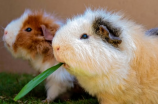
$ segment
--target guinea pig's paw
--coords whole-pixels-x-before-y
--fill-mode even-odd
[[[68,92],[65,93],[59,96],[59,99],[62,101],[69,101],[72,96],[72,94]]]
[[[47,103],[48,104],[52,101],[51,100],[47,98],[48,99],[42,100],[42,103]]]

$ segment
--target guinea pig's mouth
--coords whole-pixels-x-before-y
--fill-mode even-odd
[[[12,47],[5,41],[4,40],[4,45],[9,48]]]
[[[65,69],[69,69],[70,67],[68,64],[64,63],[63,64],[63,65]]]
[[[2,41],[3,41],[5,46],[9,48],[11,47],[7,42],[5,39],[5,37],[3,35]]]
[[[6,43],[9,48],[10,48],[10,45]]]
[[[59,57],[59,54],[58,56],[55,52],[54,55],[57,61],[61,63],[63,63],[63,65],[62,65],[65,69],[69,69],[70,67],[64,60]]]

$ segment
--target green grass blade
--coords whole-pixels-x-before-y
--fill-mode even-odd
[[[22,89],[14,99],[14,101],[16,101],[24,96],[29,92],[35,87],[39,84],[44,80],[51,74],[60,67],[63,63],[61,63],[57,64],[57,65],[50,68],[45,71],[37,76],[24,86]]]

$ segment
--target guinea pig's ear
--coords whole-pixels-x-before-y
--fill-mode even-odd
[[[105,41],[105,40],[109,43],[116,47],[118,46],[118,43],[119,45],[122,41],[119,36],[117,36],[108,30],[106,26],[102,25],[101,26],[100,24],[99,29],[98,31],[102,39]]]
[[[120,45],[122,41],[120,37],[119,37],[121,33],[121,29],[117,27],[113,26],[111,22],[104,20],[105,19],[101,17],[97,17],[94,21],[92,27],[95,33],[101,37],[101,39],[105,42],[107,42],[115,47],[118,47],[119,43]]]
[[[47,29],[45,25],[41,25],[42,30],[45,40],[49,41],[53,41],[52,40],[54,36],[53,35],[49,29]]]

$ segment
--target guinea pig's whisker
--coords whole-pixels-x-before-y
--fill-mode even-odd
[[[1,26],[0,26],[4,31],[5,28]]]
[[[1,33],[4,34],[4,30],[5,28],[1,26],[0,27],[1,27],[0,30]]]

